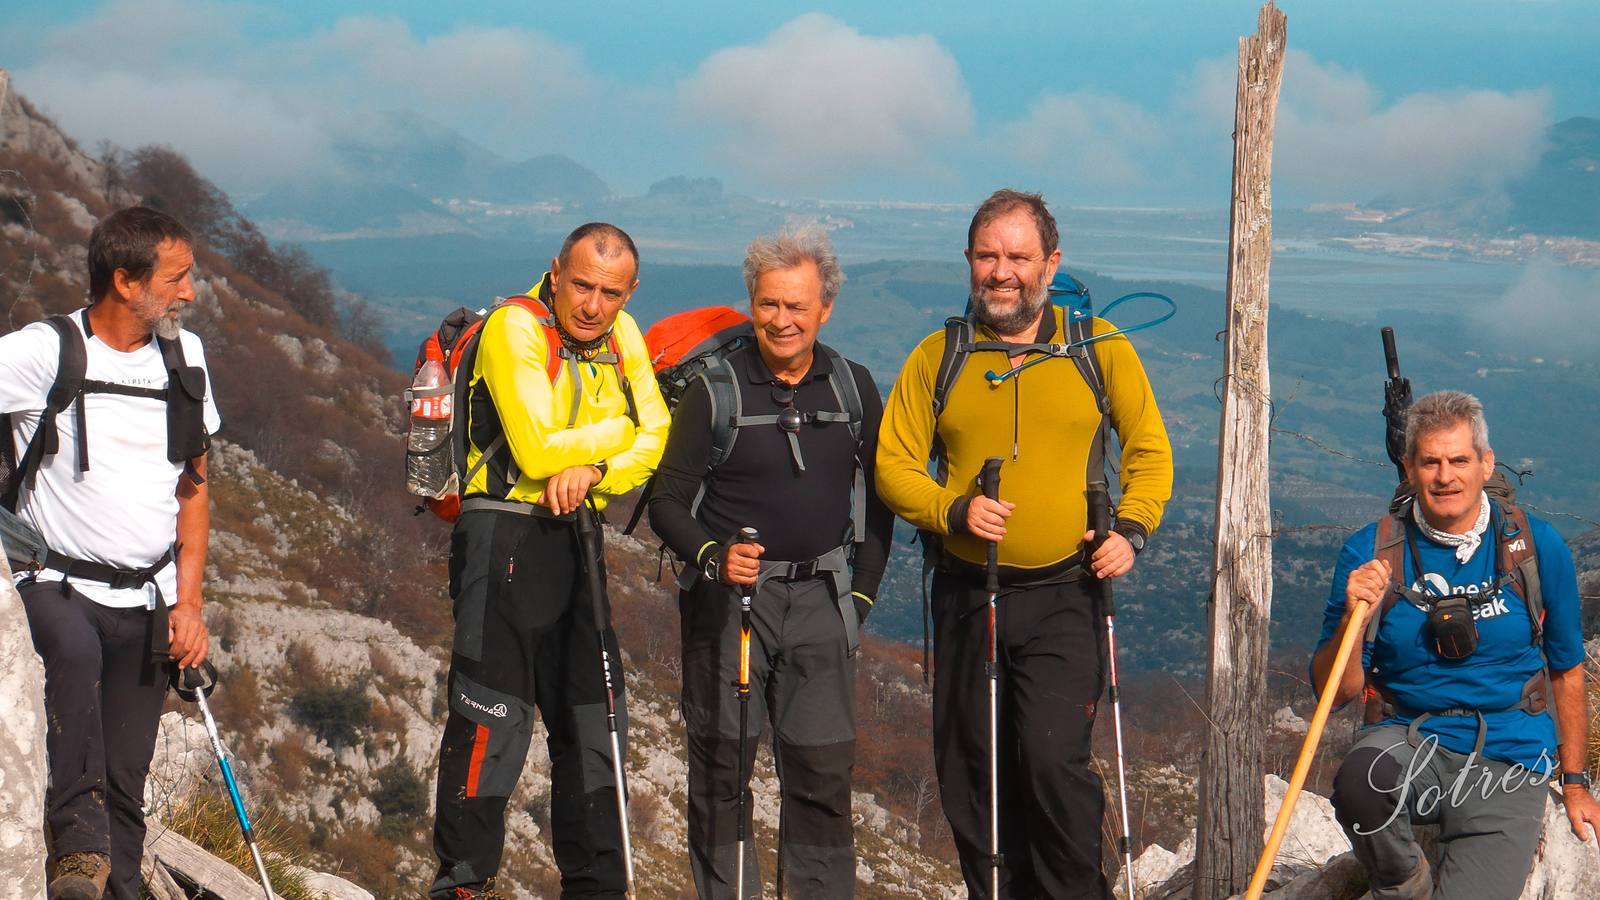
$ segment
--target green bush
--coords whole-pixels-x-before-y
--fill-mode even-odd
[[[371,704],[362,685],[336,686],[307,686],[293,696],[291,704],[294,719],[309,729],[332,748],[336,750],[359,743],[363,732],[370,728],[372,716]]]
[[[380,784],[369,799],[384,817],[414,818],[426,812],[428,803],[425,783],[402,759],[397,759],[374,774]]]

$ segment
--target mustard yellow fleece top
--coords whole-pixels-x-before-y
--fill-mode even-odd
[[[606,474],[592,490],[597,507],[642,485],[658,465],[670,426],[670,417],[661,396],[640,329],[628,312],[620,311],[613,326],[641,424],[636,428],[626,414],[626,400],[613,365],[578,363],[580,383],[574,383],[572,366],[563,363],[553,383],[545,374],[550,349],[543,326],[530,311],[513,306],[493,313],[482,329],[472,379],[486,383],[520,476],[507,499],[531,503],[539,501],[548,478],[568,467],[606,462]],[[488,466],[477,472],[465,494],[487,491]],[[574,390],[582,392],[575,424],[567,428]],[[470,471],[482,451],[469,443],[466,465]],[[528,294],[539,298],[548,274]]]
[[[876,484],[881,497],[894,512],[915,526],[944,536],[945,549],[969,563],[984,564],[987,543],[966,533],[964,522],[950,523],[952,509],[962,497],[976,494],[976,478],[987,457],[1001,457],[1000,498],[1017,504],[997,553],[1001,566],[1017,569],[1043,569],[1064,561],[1080,549],[1087,526],[1085,487],[1088,456],[1099,418],[1093,394],[1071,359],[1049,359],[994,387],[984,378],[986,370],[1004,371],[1008,363],[1002,351],[972,352],[947,398],[945,410],[935,423],[932,393],[946,343],[943,329],[924,339],[911,353],[892,389],[885,408],[878,446]],[[1173,475],[1171,448],[1156,400],[1132,343],[1120,335],[1090,345],[1099,358],[1111,405],[1111,422],[1121,442],[1121,497],[1116,511],[1119,531],[1130,526],[1147,535],[1154,533],[1171,492]],[[927,465],[936,430],[946,452],[948,476],[943,486],[930,477]],[[1053,305],[1056,335],[1065,335],[1062,307]],[[1093,334],[1114,330],[1110,322],[1093,319]],[[999,340],[991,330],[979,327],[976,341]]]

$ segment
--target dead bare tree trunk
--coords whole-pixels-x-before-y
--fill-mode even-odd
[[[1264,827],[1262,758],[1266,716],[1258,701],[1264,692],[1271,602],[1271,519],[1268,460],[1270,397],[1267,344],[1268,276],[1271,252],[1271,162],[1274,118],[1281,80],[1287,17],[1270,1],[1260,10],[1257,34],[1240,39],[1228,277],[1228,318],[1220,438],[1213,588],[1209,616],[1212,639],[1207,694],[1210,723],[1200,778],[1194,899],[1226,898],[1245,889],[1262,848]]]

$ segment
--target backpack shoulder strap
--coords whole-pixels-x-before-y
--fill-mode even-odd
[[[852,438],[859,442],[864,418],[864,408],[860,393],[850,363],[834,349],[824,344],[819,344],[830,363],[829,382],[841,411],[846,414]]]
[[[827,345],[820,345],[826,354],[831,366],[829,381],[841,410],[845,414],[854,446],[855,467],[852,498],[851,536],[847,542],[862,543],[866,538],[865,522],[866,490],[864,465],[860,457],[864,409],[860,392],[848,360]]]
[[[1497,562],[1502,577],[1509,576],[1528,608],[1533,640],[1536,646],[1542,643],[1544,610],[1536,549],[1530,525],[1526,513],[1512,502],[1496,501],[1501,518],[1497,540],[1499,558]]]
[[[82,334],[66,315],[55,315],[44,320],[57,334],[59,342],[57,369],[35,432],[7,480],[0,501],[8,510],[15,511],[24,483],[31,489],[44,458],[59,452],[59,433],[55,419],[81,394],[87,365],[86,349]],[[8,432],[5,438],[8,443],[11,438]]]
[[[617,378],[619,387],[625,402],[625,410],[626,414],[636,429],[640,427],[640,420],[637,405],[631,383],[626,373],[621,343],[615,334],[614,328],[608,339],[608,349],[611,355],[611,362]]]
[[[1368,618],[1364,640],[1369,643],[1375,641],[1383,618],[1403,595],[1405,576],[1405,546],[1406,528],[1404,522],[1394,515],[1387,515],[1379,521],[1374,543],[1373,558],[1387,562],[1391,572],[1390,584],[1377,608]]]
[[[935,421],[941,416],[947,402],[949,393],[962,371],[970,354],[975,330],[972,318],[965,316],[954,316],[946,319],[944,326],[945,341],[939,369],[936,376],[932,394],[932,405]]]
[[[1109,459],[1110,403],[1105,386],[1103,372],[1094,345],[1088,342],[1093,336],[1093,317],[1079,310],[1058,307],[1062,312],[1062,328],[1068,339],[1069,355],[1093,396],[1100,415],[1095,435],[1091,441],[1086,467],[1086,485],[1105,484],[1107,480],[1106,470]]]
[[[1094,396],[1098,408],[1103,415],[1110,415],[1110,402],[1105,386],[1103,371],[1093,344],[1088,342],[1093,338],[1093,317],[1076,310],[1064,309],[1065,329],[1072,350],[1068,352]]]
[[[712,446],[708,462],[708,474],[727,460],[731,454],[738,434],[736,422],[743,414],[741,393],[738,387],[733,367],[723,355],[717,354],[708,358],[704,367],[697,376],[707,387]]]
[[[563,357],[560,351],[563,345],[555,328],[553,314],[543,301],[530,295],[522,294],[503,298],[502,303],[519,307],[532,313],[543,329],[547,347],[546,374],[552,385],[558,376]]]

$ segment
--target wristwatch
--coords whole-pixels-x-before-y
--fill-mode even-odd
[[[1590,774],[1586,771],[1575,773],[1562,773],[1560,783],[1564,787],[1571,785],[1578,785],[1587,790],[1592,788],[1592,780]]]
[[[1146,535],[1137,527],[1119,527],[1113,526],[1112,531],[1121,535],[1127,540],[1136,555],[1142,552],[1146,544]],[[1123,524],[1119,522],[1119,526]]]

